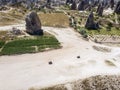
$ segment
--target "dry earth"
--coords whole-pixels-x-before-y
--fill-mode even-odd
[[[120,74],[120,48],[114,47],[110,47],[96,44],[90,41],[86,41],[82,39],[80,35],[72,29],[70,28],[59,28],[47,27],[43,27],[43,31],[44,30],[56,36],[56,37],[61,43],[63,47],[62,49],[55,50],[33,54],[27,54],[12,56],[0,56],[0,90],[26,90],[33,87],[34,88],[40,88],[47,87],[53,85],[60,84],[73,81],[80,79],[86,78],[92,76],[99,75],[103,75]],[[12,28],[12,26],[3,26],[5,27],[0,27],[0,30],[8,30]],[[25,29],[23,24],[19,25],[12,25],[21,29]],[[111,52],[104,52],[104,47],[106,51],[107,47],[110,51]],[[48,64],[49,60],[53,62],[52,66]],[[99,48],[95,49],[94,50],[93,46],[99,46]],[[78,59],[77,56],[81,56]],[[102,50],[97,50],[100,48]]]

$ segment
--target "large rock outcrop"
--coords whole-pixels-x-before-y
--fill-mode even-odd
[[[99,24],[94,22],[94,15],[92,11],[90,14],[91,15],[89,15],[85,25],[85,28],[90,29],[99,29]]]
[[[114,12],[118,14],[120,14],[120,1],[118,1],[117,6],[116,4],[115,11]]]
[[[32,12],[28,15],[27,15],[25,20],[26,22],[26,32],[32,35],[43,35],[43,30],[41,28],[41,22],[36,12]]]

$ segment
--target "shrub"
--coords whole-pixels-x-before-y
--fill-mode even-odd
[[[88,33],[84,30],[80,30],[80,32],[79,30],[80,34],[84,35],[84,34]]]
[[[106,29],[108,30],[106,31],[111,31],[111,29],[113,26],[113,25],[110,21],[107,25]]]
[[[79,33],[84,37],[82,38],[87,38],[88,36],[86,30],[80,30]]]
[[[83,35],[83,38],[87,38],[88,37],[87,33]]]

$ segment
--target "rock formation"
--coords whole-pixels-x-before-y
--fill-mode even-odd
[[[48,5],[50,2],[51,4],[51,0],[47,0]]]
[[[46,7],[50,9],[51,7],[51,0],[47,0],[47,2]]]
[[[17,0],[11,0],[10,4],[11,3],[13,5],[17,3],[19,1]]]
[[[76,10],[77,6],[76,1],[73,1],[72,5],[71,6],[71,10]]]
[[[66,0],[66,6],[69,2],[69,0]]]
[[[114,0],[110,0],[110,6],[113,10],[114,6],[114,2],[115,4]]]
[[[88,17],[87,21],[85,25],[85,28],[90,29],[98,29],[99,28],[99,24],[94,22],[94,15],[92,11]]]
[[[120,14],[120,1],[118,1],[117,6],[116,4],[115,11],[114,12],[118,14]]]
[[[79,2],[78,6],[78,10],[82,11],[86,10],[90,10],[92,5],[86,0],[83,0]]]
[[[83,0],[79,3],[78,8],[78,10],[82,11],[86,8],[84,8],[85,4],[85,1]]]
[[[25,20],[26,22],[26,32],[32,35],[43,35],[43,30],[41,28],[41,23],[39,18],[36,12],[32,12],[28,15],[27,15]]]
[[[66,0],[66,4],[68,4],[73,3],[73,0]]]
[[[100,17],[101,15],[102,17],[103,13],[104,8],[102,4],[99,4],[98,9],[97,7],[97,12]]]
[[[13,26],[12,31],[9,31],[14,35],[21,35],[22,33],[23,32],[19,29],[15,27],[14,28]]]

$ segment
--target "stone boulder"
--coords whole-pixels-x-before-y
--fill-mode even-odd
[[[114,12],[118,14],[120,14],[120,1],[118,1],[117,6],[116,4],[115,11]]]
[[[36,12],[33,11],[27,15],[25,20],[26,22],[26,32],[32,35],[43,35],[43,30],[41,28],[41,22]]]
[[[10,34],[11,33],[14,35],[22,35],[22,31],[19,29],[15,27],[13,27],[11,32],[10,30]]]
[[[85,25],[85,28],[90,29],[99,29],[99,24],[94,22],[94,15],[92,11],[90,14],[91,15],[89,15]]]

